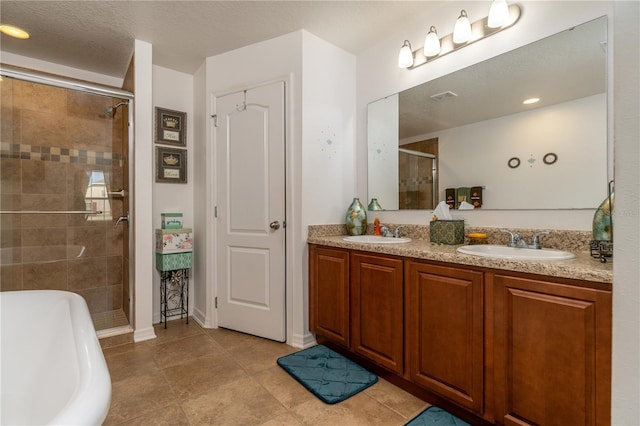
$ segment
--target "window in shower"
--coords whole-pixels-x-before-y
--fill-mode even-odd
[[[111,208],[111,204],[109,199],[107,182],[105,178],[105,173],[101,170],[92,170],[89,174],[87,188],[85,196],[85,202],[86,210],[93,213],[86,218],[90,221],[106,221],[112,219]]]

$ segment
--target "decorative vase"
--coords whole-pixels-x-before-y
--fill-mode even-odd
[[[366,211],[361,203],[358,198],[354,198],[346,213],[346,223],[347,233],[350,235],[362,235],[366,233],[367,223]]]
[[[377,198],[372,198],[368,206],[368,210],[371,211],[376,211],[383,210],[381,206],[377,200]]]
[[[612,211],[614,206],[614,193],[612,187],[609,195],[603,201],[597,209],[594,215],[592,228],[593,230],[593,239],[597,241],[613,241]]]

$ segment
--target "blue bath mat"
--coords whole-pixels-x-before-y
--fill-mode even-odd
[[[324,402],[328,404],[333,404],[343,401],[377,382],[377,376],[355,363],[323,345],[319,345],[282,357],[277,360],[278,365],[286,371],[306,388]]]
[[[444,410],[436,406],[430,406],[406,424],[405,426],[470,426],[469,424]]]

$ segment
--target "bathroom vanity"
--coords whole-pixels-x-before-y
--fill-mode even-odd
[[[482,422],[510,425],[542,424],[583,425],[605,425],[610,423],[612,268],[593,259],[585,252],[568,261],[544,262],[500,260],[474,257],[456,252],[456,246],[438,246],[417,238],[406,244],[361,244],[345,242],[341,236],[309,236],[309,298],[310,328],[320,342],[332,346],[374,370],[383,377],[430,402],[455,412],[473,423]]]

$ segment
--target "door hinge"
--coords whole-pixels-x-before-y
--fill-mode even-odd
[[[217,114],[213,114],[212,116],[211,114],[211,118],[213,118],[214,126],[214,127],[218,127],[218,121]]]
[[[214,299],[215,307],[217,310],[218,306],[218,298],[216,297]]]
[[[217,218],[218,216],[218,210],[217,206],[214,206],[214,217]]]

